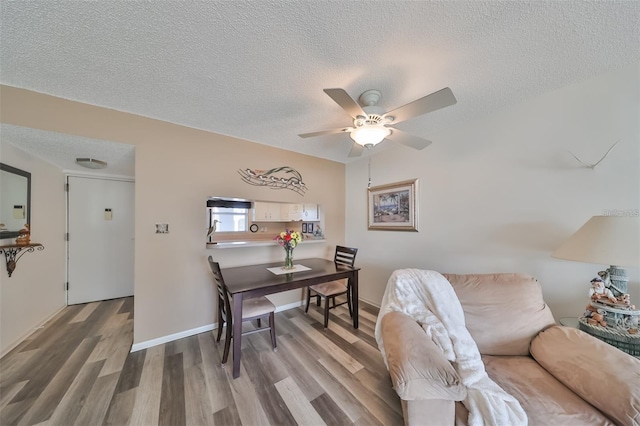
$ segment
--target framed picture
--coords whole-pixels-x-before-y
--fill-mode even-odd
[[[314,224],[312,223],[308,223],[307,228],[308,233],[313,234],[314,230]]]
[[[415,179],[406,181],[368,188],[368,230],[418,231],[418,179]]]
[[[307,223],[302,223],[302,233],[306,234],[307,232]]]

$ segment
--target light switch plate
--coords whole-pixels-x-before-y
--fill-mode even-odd
[[[156,228],[156,233],[158,234],[162,234],[169,233],[168,224],[164,223],[157,223],[155,224]]]

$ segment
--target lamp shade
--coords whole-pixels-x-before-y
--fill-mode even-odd
[[[553,257],[563,259],[598,264],[633,267],[640,265],[640,216],[593,216],[564,243],[552,253]]]

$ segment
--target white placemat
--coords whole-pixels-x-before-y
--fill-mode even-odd
[[[283,267],[279,267],[267,268],[269,271],[276,275],[279,275],[291,273],[305,271],[311,270],[311,268],[298,264],[294,264],[294,268],[292,269],[283,269]]]

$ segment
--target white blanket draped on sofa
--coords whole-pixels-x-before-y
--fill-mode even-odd
[[[384,357],[385,352],[380,330],[381,319],[387,312],[398,311],[411,317],[421,325],[427,334],[453,364],[467,390],[467,397],[463,402],[469,412],[469,425],[527,425],[527,416],[517,400],[502,389],[487,375],[476,344],[465,326],[464,313],[456,294],[448,280],[438,272],[414,269],[395,270],[389,280],[384,294],[380,311],[376,325],[375,336],[379,347]]]

